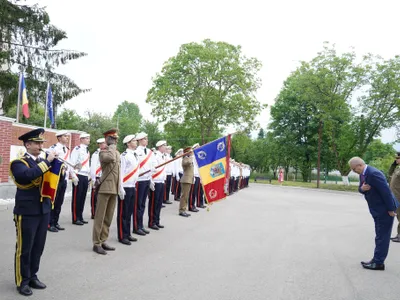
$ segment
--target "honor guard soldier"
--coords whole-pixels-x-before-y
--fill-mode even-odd
[[[194,178],[193,152],[191,147],[188,147],[183,150],[185,155],[182,159],[183,175],[180,181],[182,188],[182,194],[180,200],[179,215],[183,217],[189,217],[190,215],[186,211],[188,205],[188,201],[191,188]]]
[[[175,171],[175,176],[176,182],[174,198],[175,201],[180,201],[181,195],[181,181],[180,181],[183,175],[182,160],[182,158],[179,158],[174,161]],[[183,149],[179,149],[175,154],[175,156],[178,156],[183,154]]]
[[[102,171],[102,175],[100,179],[98,190],[98,200],[93,227],[93,251],[99,254],[105,255],[109,251],[114,251],[116,248],[109,246],[106,242],[109,235],[109,229],[113,218],[118,195],[122,201],[125,197],[125,192],[122,186],[120,159],[120,155],[116,147],[118,139],[117,129],[111,129],[104,133],[107,148],[100,151],[99,155]]]
[[[57,232],[66,229],[59,225],[59,218],[61,211],[67,186],[68,178],[71,176],[73,182],[78,182],[78,179],[72,167],[67,165],[68,164],[63,163],[57,191],[55,196],[54,205],[50,215],[50,218],[48,230],[52,232]],[[70,149],[68,148],[70,135],[68,131],[63,130],[56,133],[56,135],[58,142],[50,147],[50,150],[54,151],[58,157],[62,158],[63,160],[68,161],[70,154]]]
[[[120,243],[127,245],[131,245],[131,242],[138,240],[131,236],[131,221],[132,217],[136,220],[136,210],[134,213],[134,205],[137,200],[136,193],[136,186],[139,175],[139,161],[135,151],[137,147],[137,140],[135,139],[135,135],[129,135],[124,138],[123,143],[126,147],[126,151],[121,154],[121,171],[122,185],[125,191],[125,198],[123,199],[118,198],[117,219],[118,239]]]
[[[166,167],[165,172],[166,170],[166,176],[165,187],[163,203],[168,204],[172,204],[172,203],[169,199],[171,189],[172,177],[174,166],[173,162],[166,165]],[[166,146],[166,151],[164,155],[165,159],[166,162],[172,160],[171,151],[172,151],[172,147],[170,146]]]
[[[99,153],[101,150],[106,148],[105,138],[101,138],[96,141],[97,143],[98,148],[92,155],[90,161],[90,175],[92,179],[94,182],[99,180],[101,176],[101,167],[99,159]],[[91,219],[94,219],[96,207],[98,191],[95,189],[95,185],[93,183],[91,193]]]
[[[46,159],[39,158],[44,140],[42,136],[45,130],[41,128],[30,131],[18,138],[23,142],[27,152],[20,158],[12,161],[10,165],[10,174],[17,187],[14,210],[14,220],[16,228],[16,235],[17,239],[16,243],[15,262],[15,283],[20,294],[27,296],[32,295],[31,288],[38,289],[43,289],[47,287],[38,279],[37,274],[45,244],[51,208],[51,202],[49,198],[41,197],[41,186],[43,174],[49,170],[50,164],[56,156],[52,150],[48,155]]]
[[[90,179],[90,162],[89,164],[90,156],[88,146],[90,143],[90,135],[86,133],[80,134],[80,145],[76,146],[71,153],[70,162],[77,169],[79,169],[78,174],[78,183],[73,185],[72,198],[71,204],[72,218],[72,223],[76,225],[83,225],[89,223],[83,219],[83,212]]]
[[[160,215],[165,191],[166,169],[165,165],[157,169],[153,175],[152,173],[152,180],[154,183],[154,190],[152,189],[149,194],[148,223],[148,227],[154,230],[159,230],[159,228],[164,228],[164,226],[160,224]],[[164,153],[165,153],[167,145],[167,141],[161,140],[156,143],[157,150],[154,152],[155,156],[155,165],[158,166],[165,163]]]
[[[136,219],[134,219],[134,227],[133,232],[139,235],[145,235],[150,233],[148,230],[144,229],[143,218],[146,206],[146,200],[149,193],[150,185],[154,188],[154,184],[152,181],[152,175],[155,171],[155,166],[154,153],[147,147],[148,143],[148,137],[146,133],[141,132],[136,135],[136,138],[138,142],[138,146],[136,152],[138,156],[140,167],[139,174],[148,172],[142,176],[139,176],[138,180],[137,191],[137,198],[138,196],[137,206],[134,207],[134,211],[136,211]]]
[[[176,176],[176,161],[175,161],[171,163],[172,175],[171,193],[171,194],[175,196],[176,188],[176,181],[177,183]],[[183,153],[183,149],[179,149],[175,154],[175,158],[177,155],[177,153]]]

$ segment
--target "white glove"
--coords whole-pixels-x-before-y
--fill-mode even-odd
[[[153,191],[155,191],[155,186],[154,181],[151,180],[150,183],[150,189]]]
[[[126,193],[123,187],[121,187],[120,186],[119,191],[118,195],[119,193],[119,198],[122,200],[124,200]]]
[[[179,181],[180,181],[180,179],[179,175],[176,175],[176,180]]]
[[[79,181],[78,177],[74,176],[76,177],[72,177],[72,183],[75,185],[73,186],[77,186]]]

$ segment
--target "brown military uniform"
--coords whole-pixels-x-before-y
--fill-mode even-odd
[[[113,217],[118,193],[120,185],[120,153],[116,150],[108,148],[105,150],[100,151],[99,158],[102,170],[102,175],[100,180],[101,184],[98,193],[97,205],[95,215],[93,231],[93,244],[96,246],[101,246],[107,239],[109,234],[109,230]]]
[[[390,188],[392,192],[398,201],[400,201],[400,166],[396,164],[392,164],[392,165],[389,170],[390,186]],[[396,212],[397,214],[397,218],[399,222],[397,229],[397,234],[398,232],[397,238],[400,243],[400,207],[399,207]]]
[[[192,156],[187,156],[183,157],[182,162],[183,171],[183,175],[180,181],[182,188],[182,195],[180,199],[180,203],[179,212],[182,213],[186,211],[188,199],[189,199],[190,190],[194,180],[194,173],[193,156],[191,155]]]

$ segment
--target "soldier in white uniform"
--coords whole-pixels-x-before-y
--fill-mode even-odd
[[[148,138],[146,133],[141,132],[136,135],[136,138],[138,142],[138,146],[136,151],[139,161],[140,166],[139,170],[139,174],[146,172],[148,172],[142,176],[138,177],[137,194],[138,201],[135,202],[136,206],[134,207],[134,211],[136,211],[136,218],[134,218],[133,233],[143,236],[150,233],[148,230],[144,229],[143,218],[146,206],[146,200],[148,196],[149,192],[150,184],[153,188],[152,176],[155,171],[155,166],[154,153],[147,147],[148,143]]]
[[[101,150],[106,148],[105,138],[101,138],[96,141],[97,143],[98,148],[92,155],[90,161],[90,174],[93,181],[97,181],[100,180],[101,174],[102,174],[100,161],[99,158],[99,153]],[[98,191],[96,189],[94,184],[92,185],[91,196],[91,219],[94,219],[96,208]]]
[[[91,181],[90,170],[90,155],[88,147],[90,143],[90,134],[86,133],[80,134],[80,145],[75,147],[72,152],[70,158],[70,163],[75,166],[75,168],[79,170],[78,173],[78,177],[79,181],[77,186],[73,185],[72,198],[71,204],[72,216],[72,223],[76,225],[83,225],[89,223],[83,219],[83,212],[90,179]]]
[[[136,200],[137,202],[136,193],[136,186],[139,175],[139,161],[135,151],[137,147],[137,141],[134,135],[129,135],[124,138],[123,143],[126,147],[126,151],[121,154],[121,173],[122,185],[126,193],[124,199],[118,198],[117,224],[118,238],[119,242],[126,245],[131,245],[131,242],[138,240],[131,236],[131,220],[133,215],[135,223],[136,215],[136,210],[134,213],[134,207],[137,207]]]
[[[183,175],[182,158],[178,158],[178,159],[174,161],[174,165],[175,181],[176,181],[175,186],[174,200],[176,201],[180,201],[181,193],[181,188],[180,179],[181,179]],[[179,149],[175,154],[175,156],[178,156],[183,154],[183,149]]]
[[[78,183],[78,179],[72,167],[68,166],[67,164],[63,163],[60,177],[56,195],[55,197],[54,206],[51,211],[49,223],[48,230],[52,232],[57,232],[60,230],[66,230],[59,225],[59,218],[64,200],[65,193],[69,176],[71,176],[74,184],[77,185]],[[68,131],[63,130],[56,133],[56,135],[58,142],[50,147],[50,150],[54,151],[58,157],[62,158],[63,160],[68,161],[70,156],[70,149],[68,148],[70,135]]]
[[[164,226],[160,224],[160,215],[165,191],[166,169],[166,165],[159,168],[158,167],[153,175],[152,173],[152,179],[154,183],[154,190],[151,190],[149,196],[149,205],[148,210],[149,216],[148,223],[148,227],[154,230],[159,230],[159,228],[164,228]],[[156,143],[155,160],[155,166],[157,166],[166,163],[164,154],[166,150],[167,142],[163,140]]]
[[[172,179],[174,166],[173,162],[166,165],[166,179],[165,183],[164,196],[163,203],[168,204],[172,204],[172,203],[169,199],[171,188]],[[166,162],[172,160],[172,158],[171,154],[172,148],[171,146],[167,146],[166,149],[164,156]]]

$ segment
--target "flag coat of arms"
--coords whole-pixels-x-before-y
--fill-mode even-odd
[[[227,169],[227,160],[229,160],[227,148],[226,136],[194,150],[194,154],[199,170],[200,177],[202,182],[205,196],[208,202],[214,202],[225,198],[226,196],[224,188],[226,179]]]
[[[41,194],[42,198],[50,198],[51,202],[54,203],[55,198],[60,178],[60,175],[63,167],[63,163],[59,160],[58,159],[54,159],[51,163],[51,167],[45,174],[44,172],[41,190]]]

